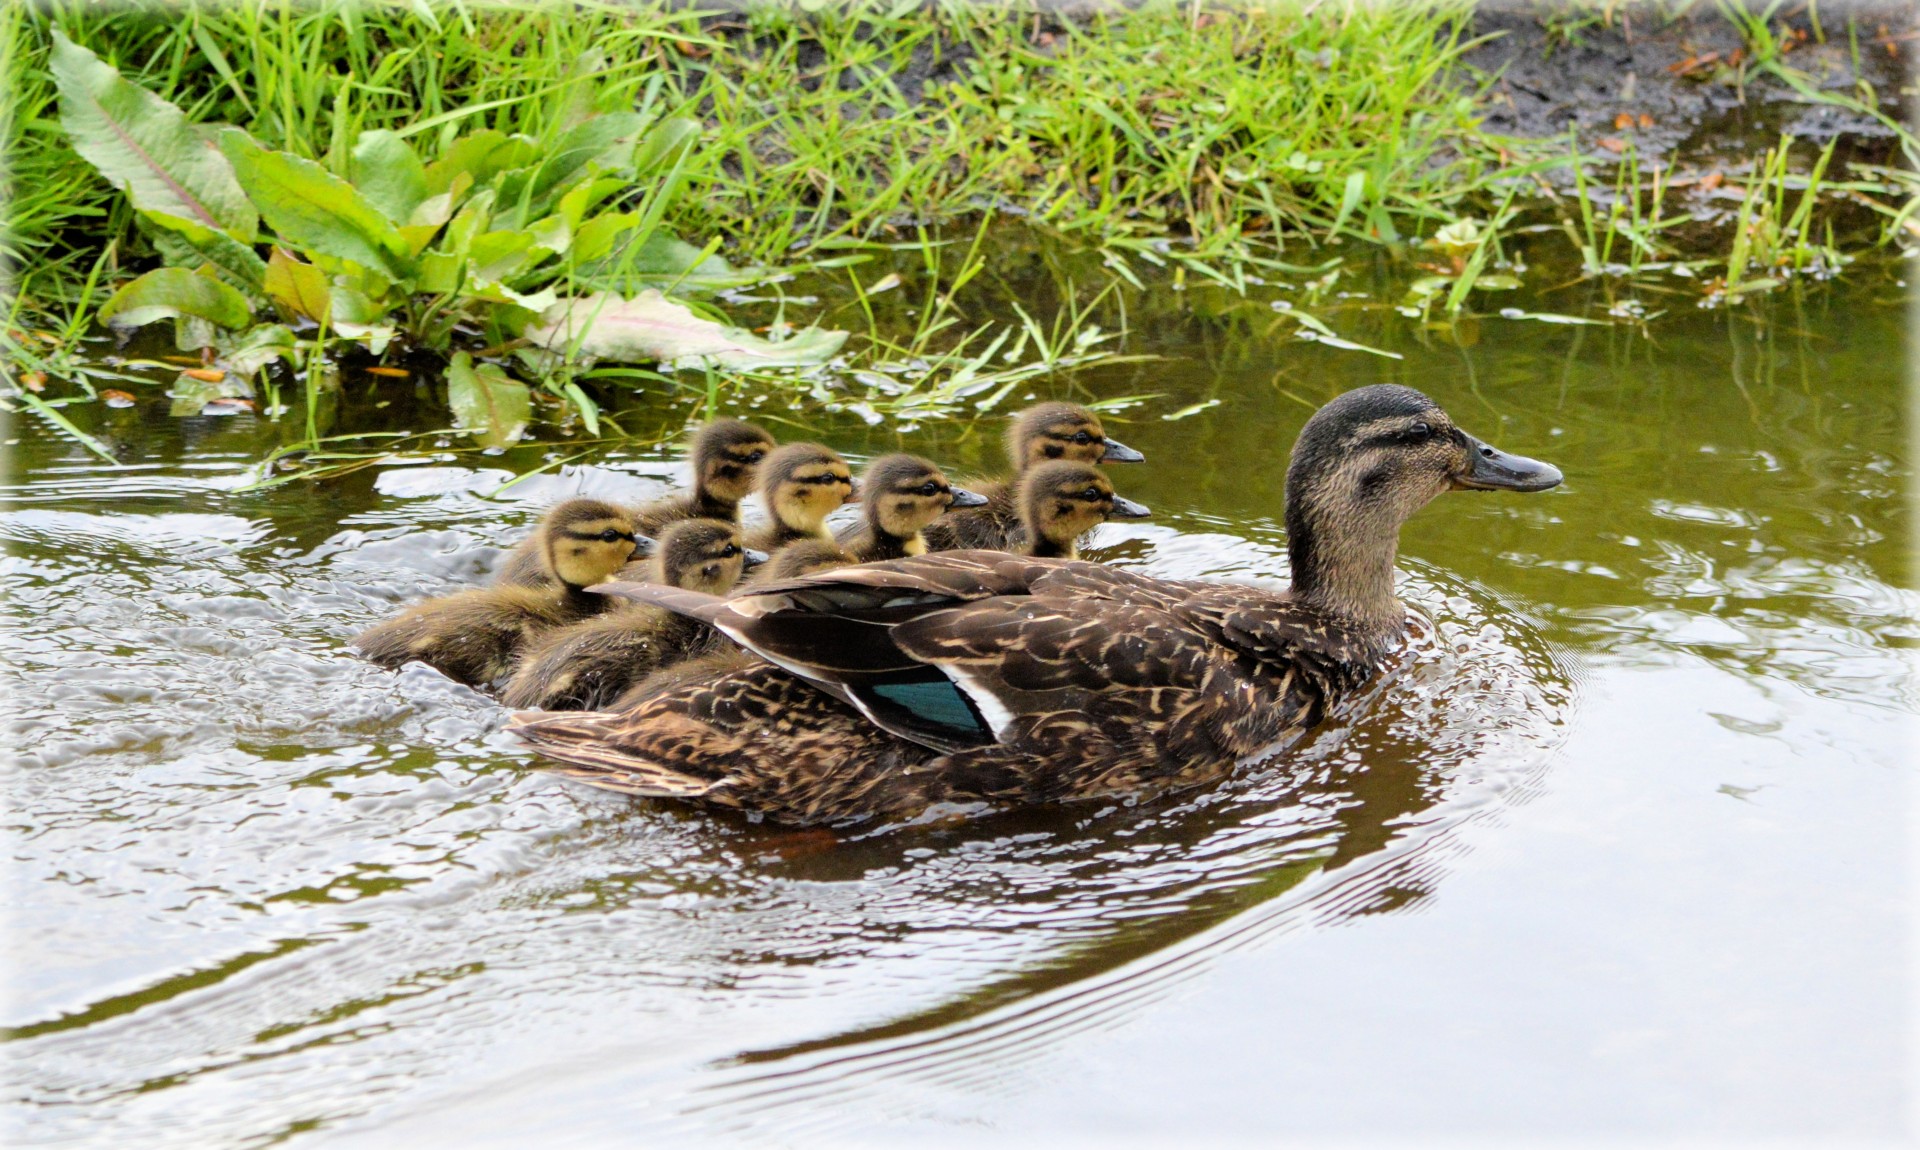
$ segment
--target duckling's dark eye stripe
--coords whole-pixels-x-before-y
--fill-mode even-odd
[[[565,537],[573,540],[587,542],[600,542],[607,529],[596,531],[582,531],[568,527],[562,533]],[[637,541],[636,533],[613,530],[612,532],[617,538],[632,543]]]
[[[851,482],[850,478],[829,474],[812,476],[796,477],[795,482],[811,484],[846,483]]]

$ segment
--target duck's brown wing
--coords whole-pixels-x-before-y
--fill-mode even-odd
[[[924,806],[937,780],[916,769],[934,753],[879,730],[848,705],[776,667],[760,664],[681,686],[628,711],[523,715],[510,728],[549,757],[570,764],[555,773],[601,788],[633,795],[693,799],[763,813],[781,822],[809,824],[873,815],[912,813]]]

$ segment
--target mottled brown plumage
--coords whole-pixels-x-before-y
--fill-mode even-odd
[[[430,664],[450,677],[473,686],[486,686],[510,672],[521,651],[538,635],[550,629],[600,613],[610,606],[607,597],[586,592],[585,587],[605,580],[620,569],[635,549],[635,537],[628,513],[598,500],[572,499],[557,505],[544,516],[535,536],[545,578],[539,586],[506,585],[466,591],[420,603],[359,634],[352,642],[367,659],[391,670],[415,659]]]
[[[1014,481],[969,480],[967,486],[987,499],[983,506],[951,511],[922,532],[930,551],[965,549],[1018,550],[1022,537],[1021,506],[1016,492],[1018,481],[1034,466],[1051,461],[1104,462],[1138,462],[1144,458],[1138,451],[1106,436],[1098,418],[1082,406],[1049,401],[1016,414],[1007,432],[1006,451],[1015,473]]]
[[[617,599],[619,606],[600,615],[552,630],[527,648],[500,697],[506,707],[554,710],[592,709],[607,706],[656,669],[731,644],[704,622],[659,608]],[[711,595],[725,594],[739,581],[747,553],[735,525],[716,520],[694,518],[667,526],[650,561],[653,582]]]
[[[1546,489],[1561,481],[1553,467],[1497,452],[1457,430],[1433,402],[1412,389],[1384,385],[1347,393],[1311,418],[1296,445],[1286,490],[1295,585],[1285,593],[1212,582],[1161,580],[1078,561],[965,551],[842,568],[718,599],[666,588],[619,585],[610,590],[708,621],[769,661],[679,684],[620,712],[527,718],[515,729],[583,782],[629,793],[689,798],[798,823],[909,817],[933,803],[1034,803],[1149,793],[1217,778],[1242,760],[1297,737],[1366,683],[1401,641],[1407,619],[1390,580],[1400,524],[1435,495],[1452,488]]]

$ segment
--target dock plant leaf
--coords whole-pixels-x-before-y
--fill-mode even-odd
[[[251,311],[246,297],[235,289],[211,277],[198,274],[188,268],[166,267],[148,272],[119,289],[100,309],[99,319],[119,327],[137,327],[163,319],[189,317],[203,319],[223,328],[236,329],[247,326],[251,320]]]
[[[519,439],[527,427],[531,408],[530,394],[527,386],[509,378],[500,367],[487,363],[475,364],[468,352],[459,352],[452,357],[447,370],[449,403],[459,425],[487,446],[505,446]]]
[[[741,369],[816,365],[832,357],[846,341],[848,332],[811,328],[777,344],[745,331],[697,316],[689,308],[649,288],[630,300],[608,293],[598,293],[558,303],[524,333],[534,343],[564,356],[577,347],[579,354],[623,362],[663,361],[667,363]]]
[[[76,151],[129,196],[135,208],[189,220],[247,243],[255,238],[258,218],[229,162],[175,105],[123,78],[118,70],[54,29],[50,65],[59,92],[60,121]]]
[[[268,224],[282,240],[298,248],[347,260],[382,272],[396,280],[405,279],[412,270],[409,246],[394,224],[354,188],[315,163],[290,154],[266,149],[238,129],[229,129],[220,134],[220,145],[240,182]]]

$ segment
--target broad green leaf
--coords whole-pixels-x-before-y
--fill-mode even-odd
[[[228,328],[242,328],[250,322],[251,310],[245,296],[230,286],[185,268],[173,267],[150,271],[121,288],[100,308],[99,319],[119,327],[136,327],[168,318],[194,317]]]
[[[645,239],[633,261],[632,270],[643,275],[670,277],[684,277],[691,280],[732,278],[738,274],[738,270],[724,258],[665,233],[657,232]]]
[[[591,164],[606,169],[624,168],[632,160],[634,141],[644,126],[645,118],[636,112],[602,114],[583,122],[562,135],[548,156],[535,171],[530,188],[530,204],[540,204],[552,194],[588,174]]]
[[[832,356],[847,339],[847,332],[809,329],[778,344],[696,315],[684,305],[668,299],[657,290],[648,289],[629,301],[605,292],[558,303],[524,333],[532,342],[560,355],[569,355],[578,340],[578,353],[623,362],[662,361],[677,364],[739,368],[817,365]]]
[[[553,215],[535,223],[528,228],[534,250],[551,255],[564,255],[572,241],[572,229],[563,215]]]
[[[349,284],[333,281],[329,287],[329,309],[333,325],[337,329],[342,329],[348,324],[363,327],[375,324],[386,316],[386,310],[380,302]]]
[[[639,222],[638,212],[604,213],[580,224],[573,241],[573,257],[582,264],[602,258],[610,252],[618,240]]]
[[[698,139],[701,133],[700,122],[688,118],[672,117],[661,121],[645,133],[634,150],[632,162],[636,175],[646,177],[671,166],[680,150]]]
[[[578,228],[587,211],[602,203],[607,197],[630,187],[632,182],[619,176],[584,181],[569,189],[559,200],[557,214],[564,218],[570,228]]]
[[[220,135],[221,148],[264,219],[287,244],[314,253],[322,253],[380,270],[395,279],[404,279],[411,271],[408,245],[392,223],[349,185],[315,163],[289,154],[265,149],[238,129],[229,129]]]
[[[447,191],[427,197],[415,207],[406,222],[410,225],[443,225],[452,217],[455,206],[472,186],[471,176],[464,172],[456,175],[452,185]]]
[[[222,399],[247,398],[253,394],[247,379],[228,371],[218,380],[201,379],[183,373],[176,377],[167,394],[171,400],[168,413],[175,417],[187,417],[199,414],[212,401]]]
[[[526,386],[510,378],[496,365],[483,363],[476,366],[467,352],[454,354],[447,370],[449,403],[459,427],[467,430],[486,446],[505,446],[517,440],[524,432],[530,418],[530,395]]]
[[[429,224],[411,224],[399,227],[397,231],[407,246],[409,256],[417,260],[438,235],[440,231],[439,225]]]
[[[521,270],[537,257],[532,254],[534,238],[529,232],[515,230],[490,231],[474,238],[469,249],[473,275],[482,280],[499,281]]]
[[[293,314],[325,324],[331,319],[332,301],[328,278],[321,269],[296,259],[277,245],[271,252],[267,265],[264,290],[272,300]]]
[[[539,159],[540,153],[534,141],[524,136],[509,136],[496,130],[486,129],[460,138],[447,148],[440,159],[427,166],[424,173],[429,194],[438,194],[448,191],[458,175],[465,173],[476,187],[487,185],[501,172],[531,165]]]
[[[225,232],[205,226],[199,222],[157,211],[141,211],[140,216],[153,230],[157,243],[162,236],[178,246],[178,252],[168,256],[169,261],[186,267],[197,260],[203,260],[228,276],[233,284],[246,291],[260,292],[267,267],[251,247]],[[188,254],[194,259],[175,259],[178,254]]]
[[[60,121],[76,151],[129,196],[135,208],[189,220],[249,243],[255,238],[258,218],[227,159],[197,132],[179,108],[123,78],[117,70],[55,29],[49,63],[60,93]]]
[[[276,360],[294,360],[298,344],[292,331],[280,324],[260,324],[241,333],[233,340],[216,340],[217,364],[251,382],[267,364]]]
[[[522,294],[498,283],[470,279],[463,290],[463,295],[468,298],[509,305],[523,309],[536,316],[558,303],[558,297],[550,287],[530,294]]]
[[[423,166],[411,147],[394,131],[381,129],[362,132],[355,143],[350,166],[350,177],[354,188],[396,225],[408,224],[412,212],[430,196]]]

